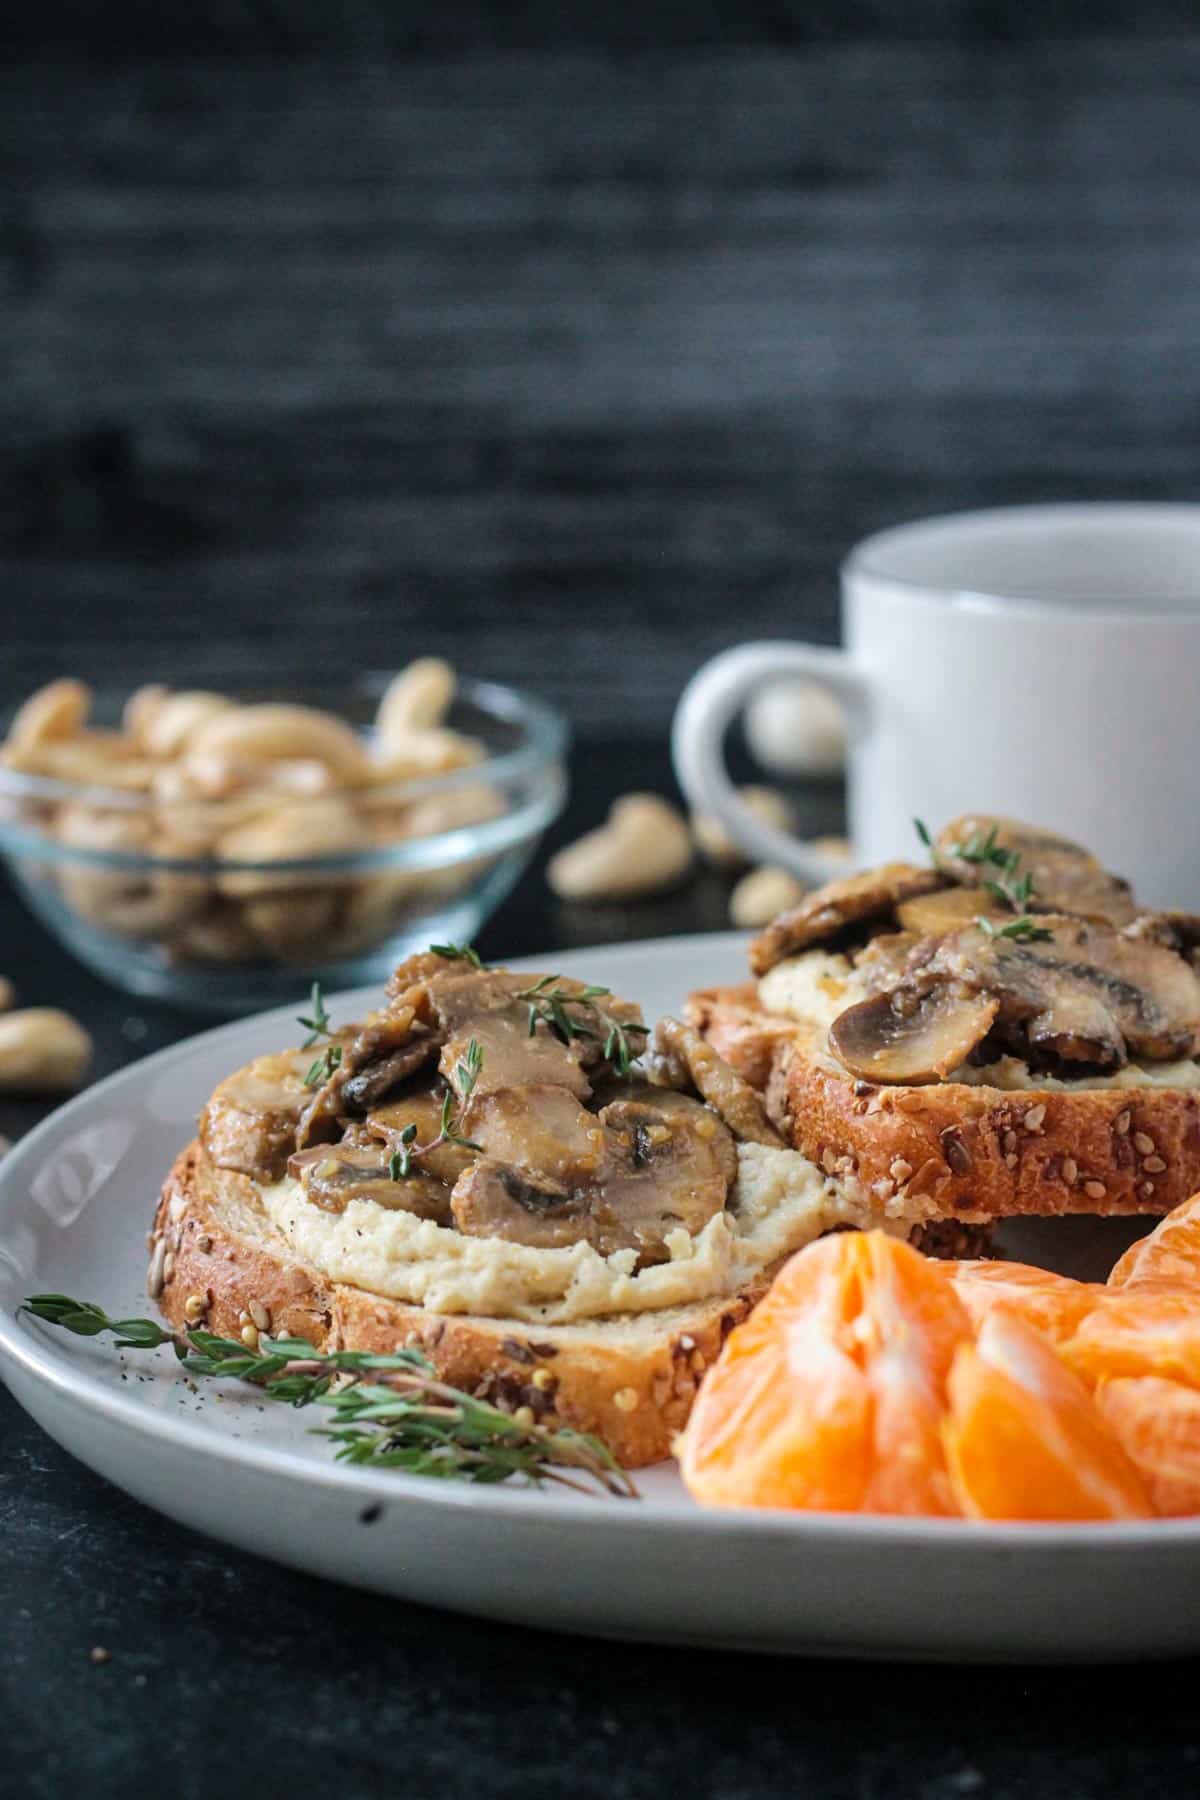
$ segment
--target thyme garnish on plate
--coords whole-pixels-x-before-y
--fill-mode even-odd
[[[587,1481],[613,1496],[637,1498],[633,1482],[599,1438],[513,1415],[438,1380],[429,1361],[416,1349],[381,1355],[352,1351],[320,1352],[303,1339],[261,1337],[256,1354],[240,1343],[195,1327],[179,1333],[146,1318],[113,1319],[96,1304],[53,1293],[29,1297],[21,1309],[47,1323],[88,1338],[112,1332],[118,1349],[150,1350],[169,1344],[190,1376],[238,1379],[255,1385],[265,1397],[300,1408],[318,1403],[329,1410],[330,1422],[313,1428],[334,1444],[337,1461],[486,1484],[517,1477],[534,1486],[552,1483],[591,1493]]]
[[[341,1064],[343,1057],[343,1046],[339,1043],[330,1043],[313,1062],[306,1073],[303,1085],[307,1088],[314,1088],[322,1086]]]
[[[297,1022],[308,1030],[310,1035],[304,1040],[300,1047],[307,1050],[322,1037],[331,1035],[331,1023],[325,1008],[320,982],[313,981],[310,999],[311,1017],[298,1016]]]
[[[480,971],[486,967],[472,945],[459,945],[451,942],[443,944],[430,944],[430,952],[447,961],[464,961]]]
[[[299,1016],[297,1021],[310,1032],[299,1048],[306,1049],[317,1043],[320,1038],[332,1036],[332,1027],[324,1002],[319,982],[313,982],[310,999],[311,1017]],[[304,1087],[315,1088],[323,1085],[341,1064],[343,1056],[343,1046],[339,1043],[330,1042],[311,1064],[304,1077]]]
[[[483,1064],[483,1052],[476,1038],[471,1038],[465,1052],[454,1065],[449,1076],[449,1084],[443,1097],[438,1135],[422,1147],[415,1144],[417,1129],[415,1122],[405,1126],[401,1134],[399,1148],[389,1157],[388,1168],[390,1178],[395,1182],[409,1178],[412,1164],[446,1143],[452,1143],[473,1150],[482,1149],[478,1143],[460,1134],[460,1123],[476,1084]]]
[[[544,1023],[564,1045],[574,1039],[597,1039],[604,1033],[603,1055],[622,1077],[630,1075],[634,1054],[629,1041],[631,1035],[646,1037],[650,1029],[642,1024],[620,1021],[598,1005],[597,1001],[611,996],[611,988],[589,984],[576,993],[553,985],[562,979],[556,975],[548,975],[516,994],[515,998],[528,1003],[528,1035],[533,1036],[539,1022]],[[594,1022],[586,1024],[570,1015],[568,1006],[585,1007]]]
[[[981,914],[975,921],[987,936],[1028,942],[1052,940],[1053,932],[1035,923],[1030,910],[1035,891],[1031,872],[1019,873],[1021,857],[1019,852],[1006,849],[997,843],[998,827],[992,826],[987,833],[975,832],[964,842],[950,847],[955,859],[996,872],[980,883],[988,893],[1012,910],[1018,916],[999,928]],[[913,821],[918,837],[928,850],[934,867],[941,870],[945,865],[923,819],[917,818]]]

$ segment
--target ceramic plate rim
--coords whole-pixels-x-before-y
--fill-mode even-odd
[[[184,1419],[157,1414],[131,1396],[109,1391],[85,1368],[73,1367],[46,1326],[23,1324],[21,1312],[0,1299],[0,1375],[6,1361],[80,1411],[97,1413],[125,1431],[182,1448],[216,1466],[226,1462],[375,1500],[419,1500],[470,1512],[500,1511],[565,1523],[624,1517],[635,1520],[641,1531],[716,1534],[747,1531],[795,1539],[798,1535],[926,1548],[949,1542],[972,1551],[1089,1551],[1112,1548],[1166,1551],[1200,1543],[1200,1518],[1085,1523],[995,1522],[986,1525],[958,1519],[914,1518],[760,1509],[715,1509],[651,1497],[626,1506],[597,1497],[468,1484],[390,1471],[373,1472],[333,1461],[318,1464],[276,1444],[209,1436]],[[37,1163],[42,1147],[100,1098],[209,1048],[223,1035],[295,1019],[287,1004],[207,1029],[121,1068],[59,1107],[14,1146],[0,1164],[0,1212],[26,1165]],[[514,958],[511,966],[530,968],[597,955],[665,951],[681,957],[701,949],[725,950],[745,943],[744,933],[719,932],[620,941]],[[329,1006],[357,1006],[379,997],[377,986],[344,990],[328,997]]]

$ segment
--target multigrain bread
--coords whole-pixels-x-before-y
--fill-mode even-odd
[[[531,1325],[521,1321],[438,1314],[330,1280],[301,1263],[264,1213],[251,1177],[213,1169],[195,1143],[180,1156],[166,1182],[154,1222],[149,1287],[167,1319],[179,1330],[198,1323],[217,1334],[257,1342],[257,1332],[302,1338],[321,1350],[352,1349],[382,1354],[413,1347],[425,1353],[440,1379],[512,1411],[527,1405],[538,1420],[598,1434],[625,1467],[636,1468],[668,1457],[673,1437],[685,1424],[700,1379],[728,1335],[767,1289],[773,1270],[738,1294],[664,1310],[563,1325]]]
[[[920,824],[928,865],[890,864],[826,885],[778,917],[748,947],[755,983],[696,992],[685,1009],[688,1022],[763,1096],[767,1115],[786,1141],[829,1174],[859,1182],[876,1201],[929,1207],[932,1216],[982,1223],[1013,1214],[1162,1214],[1180,1204],[1200,1185],[1200,916],[1142,906],[1128,884],[1072,840],[1016,821],[968,814],[932,835]]]

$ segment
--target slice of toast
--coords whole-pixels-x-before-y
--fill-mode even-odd
[[[165,1315],[179,1330],[198,1322],[220,1335],[253,1339],[257,1330],[305,1339],[319,1349],[353,1349],[382,1353],[416,1347],[428,1357],[440,1379],[512,1411],[527,1405],[538,1419],[599,1435],[625,1467],[636,1468],[668,1457],[673,1438],[686,1422],[700,1378],[728,1335],[764,1293],[774,1270],[738,1293],[663,1310],[557,1325],[437,1313],[333,1281],[301,1263],[266,1215],[250,1177],[214,1169],[196,1143],[182,1153],[165,1184],[154,1223],[150,1289]]]
[[[693,993],[685,1015],[740,1073],[766,1093],[768,1114],[793,1146],[830,1173],[855,1176],[876,1197],[928,1198],[944,1218],[983,1224],[1012,1214],[1164,1214],[1183,1202],[1200,1186],[1200,1090],[1155,1085],[1089,1086],[1084,1082],[1014,1089],[947,1081],[918,1086],[881,1086],[858,1080],[828,1055],[824,1026],[764,1011],[753,983]]]

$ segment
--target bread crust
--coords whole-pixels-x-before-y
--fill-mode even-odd
[[[813,1160],[856,1175],[869,1189],[929,1198],[938,1214],[982,1223],[1010,1215],[1166,1214],[1200,1188],[1200,1092],[1167,1089],[1009,1090],[947,1082],[918,1087],[879,1088],[838,1073],[793,1043],[786,1050],[785,1086],[789,1141]]]
[[[763,1012],[754,985],[698,991],[688,1000],[687,1016],[747,1080],[767,1091],[769,1115],[791,1145],[832,1173],[852,1174],[882,1197],[898,1192],[928,1200],[933,1214],[979,1224],[1011,1215],[1165,1214],[1200,1188],[1200,1091],[1151,1087],[1010,1090],[948,1082],[916,1086],[873,1086],[831,1066],[802,1024]]]
[[[761,1091],[767,1090],[781,1047],[792,1045],[800,1031],[795,1021],[765,1012],[759,1002],[756,982],[694,991],[688,998],[683,1009],[686,1022],[701,1032],[710,1044],[746,1081]]]
[[[303,1337],[320,1349],[353,1349],[387,1353],[410,1347],[423,1350],[440,1378],[511,1411],[528,1405],[539,1420],[597,1434],[628,1469],[669,1457],[674,1436],[685,1425],[701,1377],[730,1333],[764,1293],[774,1270],[737,1295],[638,1316],[645,1329],[622,1332],[603,1319],[569,1326],[531,1326],[527,1322],[440,1314],[328,1280],[299,1261],[262,1215],[262,1243],[254,1243],[228,1225],[212,1202],[204,1152],[196,1142],[180,1155],[164,1186],[152,1230],[151,1294],[174,1327],[187,1328],[189,1299],[202,1299],[204,1328],[235,1339],[265,1315],[271,1334]],[[254,1203],[250,1178],[224,1175],[243,1187],[248,1204]]]

